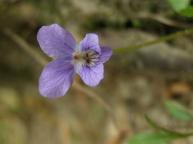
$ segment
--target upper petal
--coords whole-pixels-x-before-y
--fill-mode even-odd
[[[62,28],[62,27],[57,24],[51,24],[53,25],[46,26],[42,26],[39,30],[37,35],[37,39],[42,50],[48,55],[52,57],[61,57],[65,55],[66,54],[71,54],[76,46],[76,44],[75,40],[71,34],[72,33],[70,33]]]
[[[72,65],[68,62],[67,62],[63,59],[57,59],[47,64],[44,68],[39,79],[39,91],[42,96],[50,98],[54,98],[62,96],[66,95],[65,94],[68,90],[72,83],[73,78],[74,74],[74,69]]]
[[[101,49],[100,62],[104,63],[109,60],[112,55],[112,49],[108,47],[102,46]]]
[[[81,68],[78,74],[79,74],[81,78],[84,82],[86,84],[89,86],[94,87],[98,85],[103,78],[104,76],[104,68],[103,64],[99,64],[97,65],[92,67],[84,66]]]
[[[82,51],[93,50],[99,53],[101,52],[101,50],[99,44],[99,39],[97,34],[92,33],[88,33],[88,35],[87,33],[85,37],[80,43],[80,47]]]

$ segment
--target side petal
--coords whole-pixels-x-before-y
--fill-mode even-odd
[[[62,28],[62,27],[57,24],[51,24],[53,25],[46,26],[42,26],[39,30],[37,34],[37,39],[40,46],[43,51],[43,52],[52,57],[53,57],[57,58],[65,55],[66,54],[71,54],[76,46],[76,44],[75,40],[71,34],[72,33],[70,33]]]
[[[109,60],[112,55],[112,49],[111,48],[102,46],[101,49],[100,62],[104,63]]]
[[[99,39],[97,34],[92,33],[88,33],[88,35],[87,33],[85,37],[80,43],[80,47],[82,51],[93,50],[99,53],[101,52],[101,50],[99,44]]]
[[[47,64],[43,70],[39,79],[39,91],[42,96],[50,98],[54,98],[62,96],[64,96],[70,87],[71,86],[74,74],[74,69],[72,65],[68,62],[64,62],[66,61],[63,59],[57,59]]]
[[[104,68],[103,64],[99,64],[97,65],[92,67],[84,66],[83,66],[79,72],[79,74],[84,83],[89,86],[94,87],[98,85],[103,78],[104,76]]]

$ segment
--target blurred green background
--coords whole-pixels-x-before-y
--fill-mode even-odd
[[[105,78],[97,88],[87,88],[79,79],[77,80],[84,88],[89,90],[88,93],[72,87],[69,91],[66,96],[55,100],[49,100],[40,96],[38,92],[38,79],[43,67],[34,58],[34,57],[24,50],[18,42],[13,40],[11,36],[6,34],[8,30],[16,34],[41,56],[48,59],[43,53],[39,47],[36,38],[37,31],[43,25],[48,25],[54,23],[58,23],[73,34],[78,42],[87,32],[96,32],[100,37],[100,41],[102,45],[107,45],[115,49],[141,44],[182,30],[193,26],[193,21],[192,17],[187,17],[177,12],[167,0],[0,0],[0,144],[127,144],[129,139],[133,136],[142,131],[150,131],[151,129],[146,122],[143,115],[147,113],[159,123],[173,130],[186,131],[191,131],[193,127],[192,119],[187,122],[177,120],[170,115],[164,104],[166,100],[174,100],[186,106],[192,112],[193,106],[193,34],[177,38],[170,41],[148,46],[133,52],[122,54],[114,53],[110,61],[105,64]],[[99,103],[94,99],[89,97],[89,92],[93,93],[109,104],[114,115],[119,129],[117,130],[112,119],[112,115]],[[175,141],[171,144],[193,144],[193,137]]]

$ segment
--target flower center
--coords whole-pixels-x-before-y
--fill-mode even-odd
[[[81,63],[83,65],[91,66],[95,65],[98,60],[99,56],[100,55],[96,52],[92,50],[90,50],[83,52],[77,51],[73,53],[73,61],[76,63]]]

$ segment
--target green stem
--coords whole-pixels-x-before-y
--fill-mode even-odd
[[[141,44],[128,46],[129,47],[125,47],[114,49],[114,52],[117,53],[121,54],[135,51],[142,48],[152,45],[167,41],[172,40],[185,35],[193,34],[193,28],[189,28],[191,29],[186,29],[182,31],[178,32],[165,36],[159,38],[151,41],[146,42]]]

